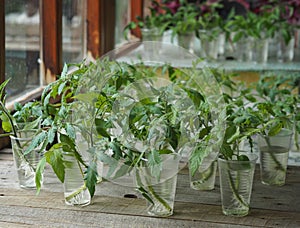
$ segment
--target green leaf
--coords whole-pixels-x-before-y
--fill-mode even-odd
[[[46,164],[46,159],[44,156],[39,162],[37,166],[36,171],[35,181],[37,190],[37,194],[39,194],[41,188],[43,176],[44,169]]]
[[[87,166],[83,160],[82,161],[82,156],[78,152],[76,147],[75,140],[71,138],[67,135],[61,133],[60,135],[60,139],[63,151],[67,152],[72,153],[72,154],[76,159],[79,162],[87,168]]]
[[[107,164],[109,168],[109,169],[106,175],[106,178],[111,178],[111,176],[115,171],[118,166],[118,164],[117,160],[109,156],[101,151],[100,153],[97,153],[97,156],[98,160],[99,160],[105,164]],[[94,149],[92,148],[88,149],[90,150]]]
[[[204,145],[200,144],[199,144],[195,150],[192,153],[189,159],[189,168],[191,172],[191,174],[193,177],[196,171],[197,171],[200,166],[202,162],[204,157],[206,156],[205,149]]]
[[[122,77],[118,77],[116,81],[116,90],[119,90],[120,88],[123,84],[123,78]]]
[[[42,118],[43,117],[40,117],[31,122],[26,123],[23,129],[24,130],[29,130],[38,128],[39,125]]]
[[[94,161],[90,163],[90,164],[85,172],[85,178],[84,178],[86,186],[88,189],[90,193],[91,197],[93,197],[95,192],[95,187],[97,183],[97,176],[98,178],[97,169],[97,165],[95,161]]]
[[[105,164],[109,165],[110,166],[114,163],[115,163],[116,160],[106,154],[101,151],[101,152],[96,155],[98,155],[98,159]],[[90,148],[89,150],[91,150]]]
[[[24,155],[28,154],[30,152],[42,144],[45,139],[47,139],[47,132],[45,131],[41,131],[41,132],[33,137],[32,141],[29,145],[24,152]]]
[[[150,154],[149,152],[148,161],[149,165],[151,166],[155,166],[161,163],[161,160],[160,155],[158,150],[152,150]]]
[[[106,130],[108,128],[108,124],[105,120],[97,118],[96,117],[95,121],[97,133],[104,137],[109,138],[110,138],[110,136]]]
[[[73,126],[69,123],[67,123],[66,126],[66,131],[67,135],[71,138],[75,138],[76,136],[75,130]]]
[[[278,121],[274,123],[269,130],[268,133],[269,136],[274,136],[278,134],[281,130],[283,127],[282,122],[280,121]]]
[[[225,143],[224,142],[220,149],[220,153],[224,156],[224,158],[228,160],[231,159],[232,159],[233,153],[234,153],[232,149],[229,144]]]
[[[61,94],[63,91],[65,87],[67,82],[66,81],[62,83],[61,83],[58,88],[58,93],[57,91],[58,95],[62,95]]]
[[[173,153],[173,151],[169,149],[160,149],[159,152],[160,155],[165,154],[169,154]]]
[[[87,103],[91,105],[93,105],[96,100],[98,99],[99,95],[98,93],[94,92],[90,92],[88,93],[84,93],[78,94],[74,96],[74,99],[76,99],[83,102],[83,103]]]
[[[9,82],[11,80],[9,79],[6,80],[0,84],[0,98],[2,99],[5,95],[5,88]]]
[[[231,143],[235,141],[241,137],[240,131],[240,127],[238,126],[237,125],[236,130],[234,133],[235,134],[233,134],[227,139],[227,143]]]
[[[249,160],[248,156],[244,155],[239,155],[237,158],[238,161],[249,161]]]
[[[12,131],[12,127],[8,117],[3,113],[0,117],[0,118],[2,121],[2,129],[6,132],[10,132]]]
[[[67,74],[68,70],[68,64],[65,63],[63,67],[62,74],[61,72],[60,78],[65,78]]]
[[[125,175],[129,173],[132,168],[129,166],[125,164],[123,164],[115,173],[114,177],[112,178],[116,179]]]
[[[64,151],[71,152],[72,152],[76,150],[75,145],[75,143],[73,139],[67,135],[65,134],[60,133],[60,140],[63,146],[63,148],[67,149]]]
[[[48,150],[50,151],[45,152],[44,156],[45,156],[47,163],[49,163],[51,166],[56,175],[61,182],[64,183],[65,173],[65,167],[62,152],[61,148],[61,144],[55,144]]]
[[[162,163],[160,155],[158,150],[152,150],[150,154],[148,156],[148,162],[150,170],[152,176],[158,178],[159,180],[160,176],[160,173],[162,169]]]
[[[55,127],[53,127],[48,130],[48,134],[47,138],[48,136],[48,141],[50,144],[54,142],[52,141],[54,141],[57,130]]]
[[[122,155],[122,150],[121,152],[120,144],[118,142],[112,141],[114,142],[110,142],[109,145],[110,147],[113,151],[114,152],[113,157],[118,160]]]

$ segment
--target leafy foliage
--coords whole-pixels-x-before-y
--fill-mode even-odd
[[[261,134],[265,136],[271,136],[276,135],[284,128],[293,129],[293,124],[298,125],[299,121],[296,120],[298,113],[299,96],[295,91],[297,84],[298,76],[294,75],[283,75],[262,75],[259,80],[248,88],[244,86],[242,87],[238,84],[230,79],[226,79],[226,84],[231,84],[230,89],[230,94],[226,93],[223,95],[226,97],[227,107],[227,127],[222,147],[220,151],[224,158],[228,159],[232,159],[234,155],[238,157],[240,143],[247,139],[252,149],[253,145],[252,136],[256,134]]]

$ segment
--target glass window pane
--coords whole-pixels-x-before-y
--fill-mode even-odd
[[[14,96],[20,95],[35,88],[40,86],[39,65],[38,63],[40,52],[39,10],[39,0],[5,0],[5,54],[5,75],[6,79],[10,78],[10,83],[8,84],[7,91],[8,97],[12,98]]]
[[[83,35],[85,34],[83,25],[85,20],[84,15],[85,0],[63,0],[63,15],[62,24],[63,22],[62,33],[63,43],[62,47],[63,53],[63,62],[75,62],[82,61],[84,53],[83,54],[84,46]]]
[[[123,34],[123,30],[125,26],[129,23],[130,16],[129,15],[129,5],[130,1],[129,0],[125,0],[119,1],[121,0],[115,0],[116,2],[116,18],[115,37],[115,46],[118,46],[126,41],[124,38]]]

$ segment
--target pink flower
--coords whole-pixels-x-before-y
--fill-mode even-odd
[[[174,1],[169,1],[165,3],[165,6],[170,9],[171,13],[174,14],[175,14],[180,6],[180,4],[179,0],[172,0]]]

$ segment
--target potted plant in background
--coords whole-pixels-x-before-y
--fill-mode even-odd
[[[225,23],[218,12],[224,6],[218,2],[212,3],[208,1],[199,5],[199,13],[197,21],[198,25],[198,29],[196,31],[196,36],[200,41],[200,45],[199,56],[208,60],[217,60],[220,49],[222,49],[220,39],[222,39],[221,35],[223,32]]]
[[[190,3],[186,1],[182,1],[179,7],[175,13],[173,14],[169,10],[170,19],[172,23],[169,27],[172,32],[171,35],[171,41],[173,42],[175,36],[176,36],[178,41],[178,45],[188,50],[192,49],[192,45],[196,30],[198,29],[197,17],[199,13],[199,9],[196,3]]]
[[[272,36],[275,31],[273,26],[276,22],[276,14],[267,10],[263,11],[259,14],[248,10],[246,15],[236,15],[228,22],[228,26],[234,34],[232,41],[236,44],[236,57],[238,61],[246,61],[250,62],[252,61],[260,63],[266,63],[268,58],[268,39]]]
[[[169,21],[168,16],[165,12],[165,5],[154,0],[151,0],[151,4],[148,8],[149,12],[149,15],[145,15],[144,17],[137,16],[136,21],[132,21],[127,24],[124,29],[124,35],[126,39],[128,39],[128,35],[131,30],[138,28],[140,28],[142,36],[142,41],[162,41],[164,31],[166,30],[170,22]]]
[[[43,156],[44,148],[41,147],[31,148],[31,144],[35,136],[39,130],[38,127],[42,117],[41,104],[37,102],[28,103],[22,107],[19,103],[17,106],[17,111],[13,114],[6,108],[5,103],[6,99],[5,92],[5,88],[9,82],[8,79],[1,84],[0,89],[0,94],[1,98],[0,105],[0,109],[2,125],[2,129],[7,133],[2,134],[1,137],[6,136],[10,136],[11,143],[13,152],[13,156],[16,169],[17,170],[19,186],[22,188],[36,188],[35,181],[37,168],[37,164]],[[41,183],[42,181],[42,175],[41,177]]]
[[[269,12],[275,17],[275,21],[268,27],[272,29],[272,36],[270,36],[270,52],[269,50],[270,59],[280,61],[292,61],[294,57],[295,31],[299,25],[296,24],[299,20],[299,16],[298,7],[300,3],[299,1],[288,1],[290,0],[280,1],[276,0],[274,1],[264,1],[258,2],[253,10],[255,13],[260,14],[265,12]]]

